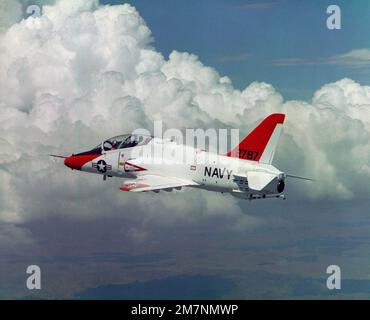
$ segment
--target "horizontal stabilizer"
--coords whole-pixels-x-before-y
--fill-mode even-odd
[[[266,173],[268,172],[252,171],[248,171],[247,174],[248,186],[249,188],[254,190],[259,191],[263,190],[269,183],[277,177],[276,174]]]

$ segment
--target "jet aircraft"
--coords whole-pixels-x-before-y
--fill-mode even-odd
[[[272,162],[286,115],[277,113],[268,116],[246,137],[236,146],[226,154],[217,154],[186,145],[179,144],[172,140],[166,140],[148,135],[128,134],[113,137],[104,141],[91,150],[79,153],[66,157],[55,155],[51,156],[64,158],[64,164],[71,169],[103,175],[104,180],[108,177],[119,177],[124,179],[120,189],[126,192],[167,191],[178,190],[184,187],[189,187],[230,194],[236,197],[252,200],[254,199],[277,198],[285,199],[283,192],[285,188],[285,179],[289,177],[307,180],[313,180],[308,178],[286,174],[273,166]],[[177,152],[186,156],[187,161],[172,156]],[[158,149],[162,152],[152,152]]]

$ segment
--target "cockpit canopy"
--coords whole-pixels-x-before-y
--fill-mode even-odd
[[[113,137],[104,141],[94,148],[88,151],[76,154],[77,155],[100,154],[104,151],[108,151],[112,150],[128,148],[145,145],[149,143],[153,138],[153,137],[149,135],[133,134],[124,134],[126,135],[121,135]]]
[[[102,150],[104,151],[108,151],[117,149],[132,148],[130,147],[142,146],[148,144],[152,139],[152,137],[148,135],[134,134],[124,134],[126,135],[121,135],[113,137],[104,141],[102,144]]]

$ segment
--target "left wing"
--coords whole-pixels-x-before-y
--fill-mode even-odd
[[[125,182],[120,188],[120,190],[125,191],[137,192],[150,191],[157,191],[161,190],[170,191],[174,188],[179,189],[184,186],[194,186],[198,184],[190,180],[188,180],[172,177],[163,176],[151,174],[145,174],[147,175],[142,175],[136,179]]]

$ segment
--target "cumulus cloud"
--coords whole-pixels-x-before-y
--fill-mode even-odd
[[[19,2],[13,19],[5,23],[3,17],[0,38],[0,199],[0,221],[14,223],[46,215],[69,214],[81,218],[106,213],[106,202],[116,209],[125,206],[145,211],[150,203],[150,210],[166,215],[167,219],[191,219],[189,212],[221,214],[232,214],[246,220],[235,199],[205,192],[176,193],[172,195],[123,194],[113,189],[119,181],[104,184],[95,176],[71,173],[58,162],[53,162],[47,157],[48,153],[70,153],[92,147],[105,138],[139,128],[151,128],[153,120],[162,120],[166,127],[210,128],[215,127],[240,128],[242,134],[247,134],[256,123],[272,112],[284,112],[288,115],[285,130],[277,155],[277,161],[283,171],[316,177],[322,181],[317,184],[301,184],[296,192],[300,197],[345,199],[366,197],[369,189],[369,125],[370,88],[346,79],[326,85],[315,93],[311,102],[287,101],[269,84],[254,82],[242,91],[234,89],[229,78],[219,75],[217,71],[202,64],[198,57],[190,53],[173,51],[167,60],[154,49],[151,32],[135,8],[129,5],[104,6],[93,0],[61,1],[43,6],[43,16],[20,20]],[[215,205],[222,200],[224,207]],[[171,218],[174,211],[178,214]]]

